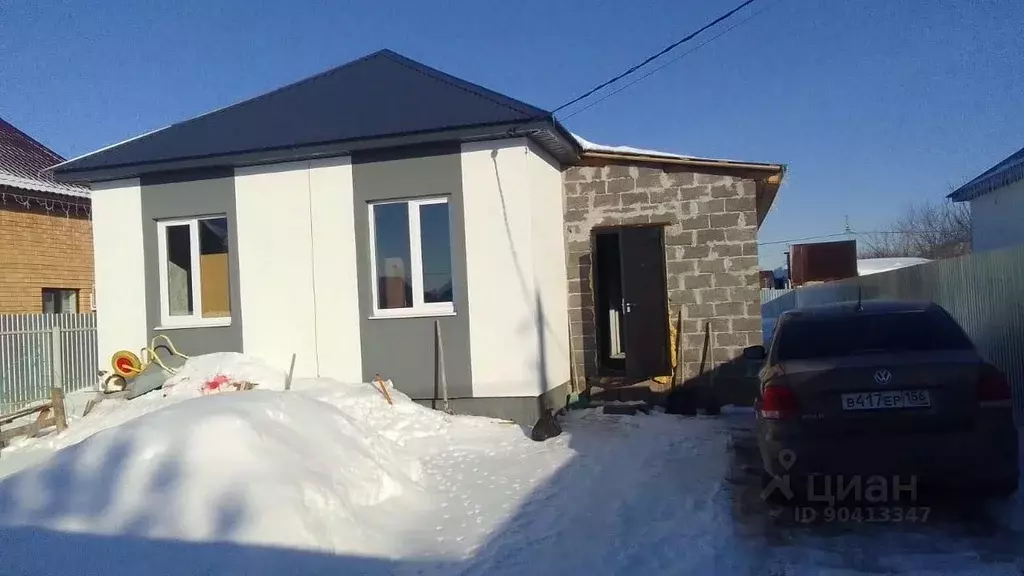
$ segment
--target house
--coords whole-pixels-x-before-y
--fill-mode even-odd
[[[1020,226],[1020,222],[1024,217],[1024,147],[951,193],[947,197],[956,202],[969,202],[972,228],[972,250],[979,251],[995,249],[1024,244],[1024,227]]]
[[[78,185],[58,182],[44,170],[64,159],[0,117],[0,314],[88,312],[92,305],[93,273],[93,254],[89,188]]]
[[[425,402],[438,396],[438,349],[442,350],[448,393],[455,411],[533,421],[541,409],[565,402],[575,364],[578,385],[597,367],[595,295],[587,279],[596,271],[599,295],[609,301],[615,289],[632,298],[617,352],[628,359],[620,368],[636,377],[664,373],[669,356],[669,306],[686,308],[693,344],[698,320],[714,316],[726,319],[715,336],[722,351],[733,355],[759,331],[755,232],[781,175],[780,167],[587,148],[562,127],[550,113],[384,50],[281,89],[57,165],[53,172],[60,181],[92,183],[94,209],[100,358],[166,333],[186,353],[238,350],[286,368],[295,353],[295,377],[328,376],[347,381],[367,381],[379,373],[412,397]]]

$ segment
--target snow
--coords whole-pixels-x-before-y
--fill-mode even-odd
[[[913,266],[930,262],[930,260],[922,258],[906,257],[900,258],[881,258],[859,259],[857,262],[858,275],[862,276],[867,275],[891,271],[901,268]]]
[[[584,151],[631,155],[650,156],[672,159],[695,160],[725,162],[738,162],[734,160],[696,157],[649,149],[637,148],[629,146],[611,145],[600,144],[592,142],[578,135],[573,133],[573,137]]]
[[[486,418],[447,415],[419,406],[389,384],[392,406],[375,384],[300,378],[285,392],[281,372],[238,354],[190,359],[166,393],[155,392],[131,401],[105,401],[63,433],[21,442],[0,454],[0,523],[0,574],[366,574],[563,574],[570,576],[588,574],[1018,574],[1024,566],[1024,501],[971,508],[968,521],[940,517],[930,525],[803,526],[761,500],[751,409],[730,406],[720,417],[681,417],[659,413],[623,417],[594,410],[573,411],[561,417],[564,434],[542,443],[530,441],[522,427]],[[221,374],[259,384],[256,390],[202,395],[203,383]]]

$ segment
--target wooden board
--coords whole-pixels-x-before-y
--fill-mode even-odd
[[[230,316],[230,302],[228,253],[206,254],[200,256],[200,280],[202,299],[202,314],[205,318]]]

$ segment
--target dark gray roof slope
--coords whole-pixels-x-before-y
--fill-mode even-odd
[[[1024,147],[947,196],[949,198],[956,202],[968,201],[1008,185],[1024,179]]]
[[[407,144],[474,139],[508,133],[484,129],[499,126],[528,128],[519,135],[531,135],[557,157],[576,154],[575,143],[547,111],[433,69],[386,49],[236,105],[229,106],[58,165],[54,170],[60,180],[95,180],[161,170],[220,165],[239,165],[332,155],[359,149]]]

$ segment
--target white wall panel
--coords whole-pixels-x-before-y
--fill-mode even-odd
[[[109,369],[111,355],[118,350],[125,349],[136,351],[147,344],[146,305],[141,197],[141,187],[138,179],[123,180],[93,183],[92,188],[92,219],[94,250],[99,366],[103,369]]]
[[[523,139],[465,144],[462,148],[462,171],[466,237],[467,273],[473,395],[479,397],[536,396],[543,392],[544,379],[539,372],[540,362],[536,280],[534,272],[534,253],[530,182],[530,153]]]
[[[243,347],[244,353],[260,358],[274,366],[287,371],[292,353],[296,354],[295,377],[315,377],[318,373],[313,279],[314,275],[310,210],[310,176],[308,161],[235,169],[235,194],[238,241]]]
[[[316,335],[320,374],[344,381],[359,382],[362,378],[355,239],[353,185],[351,157],[312,161],[310,172],[310,194],[313,243],[313,264],[316,312]]]
[[[1024,244],[1024,181],[1019,181],[979,197],[970,202],[972,225],[972,247],[974,251],[991,250]]]

